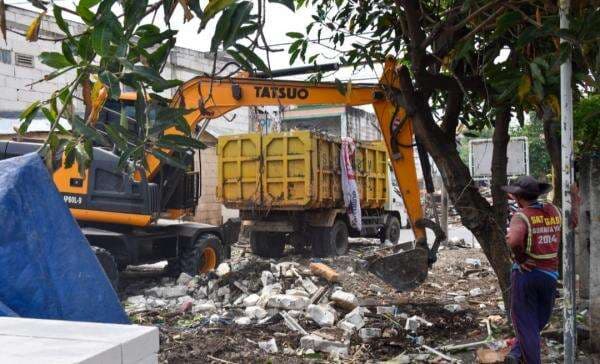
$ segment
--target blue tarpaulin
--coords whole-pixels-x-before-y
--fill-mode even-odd
[[[21,317],[111,323],[129,323],[116,294],[89,245],[56,188],[41,158],[35,153],[0,161],[0,316],[17,316]]]

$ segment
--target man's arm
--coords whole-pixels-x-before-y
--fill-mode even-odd
[[[507,243],[513,254],[517,263],[521,264],[525,262],[527,258],[525,251],[526,242],[528,230],[526,222],[522,218],[515,214],[511,219],[509,226],[508,232],[506,237]]]

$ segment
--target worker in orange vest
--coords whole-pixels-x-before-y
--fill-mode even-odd
[[[539,182],[531,176],[521,176],[511,185],[502,187],[510,197],[518,203],[519,208],[510,221],[507,237],[507,244],[511,250],[514,261],[511,279],[511,316],[516,336],[515,342],[506,358],[504,363],[515,363],[524,362],[528,364],[541,363],[540,346],[541,342],[540,333],[549,321],[555,300],[558,275],[558,253],[562,235],[561,214],[558,208],[551,203],[538,201],[539,197],[551,190],[551,185]]]

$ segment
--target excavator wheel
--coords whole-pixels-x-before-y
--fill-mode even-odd
[[[220,263],[222,259],[222,248],[220,240],[218,237],[212,234],[203,234],[194,243],[182,252],[179,258],[179,266],[181,271],[193,276],[209,272],[215,269]]]
[[[380,239],[383,244],[387,239],[395,245],[399,240],[400,236],[401,224],[399,218],[392,215],[388,217],[388,218],[383,230],[382,234]]]
[[[117,264],[115,259],[111,253],[107,250],[103,248],[92,246],[91,248],[95,254],[98,261],[102,267],[108,279],[116,293],[118,290],[119,276],[119,272]]]
[[[316,257],[323,257],[343,255],[348,251],[348,227],[344,221],[339,219],[334,222],[333,227],[311,227],[311,239],[312,255]]]
[[[283,233],[259,231],[250,231],[250,242],[252,253],[259,256],[269,258],[278,258],[282,257],[284,252],[286,241],[285,237]]]

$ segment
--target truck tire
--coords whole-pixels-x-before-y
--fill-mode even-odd
[[[316,257],[325,257],[343,255],[348,251],[348,228],[346,224],[343,220],[336,220],[332,227],[311,227],[311,243],[312,255]]]
[[[283,256],[286,242],[285,239],[284,234],[275,232],[255,231],[250,231],[250,242],[252,253],[259,256],[269,258],[279,258]]]
[[[387,240],[391,241],[395,245],[399,240],[400,235],[401,225],[400,221],[397,216],[390,215],[387,220],[386,224],[384,227],[382,236],[380,238],[381,242],[383,243]]]
[[[210,234],[203,234],[198,237],[197,240],[181,252],[179,258],[179,265],[181,272],[185,272],[191,276],[195,276],[201,274],[206,273],[215,269],[221,263],[223,255],[221,241],[216,235]]]
[[[98,261],[103,269],[115,292],[118,292],[119,276],[119,272],[117,264],[115,259],[113,255],[107,250],[96,246],[91,247],[95,254]]]

